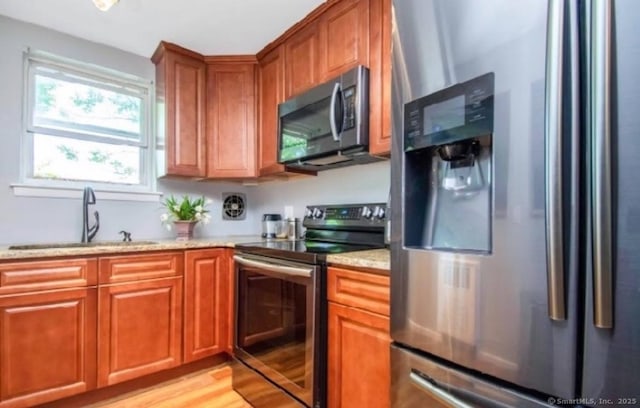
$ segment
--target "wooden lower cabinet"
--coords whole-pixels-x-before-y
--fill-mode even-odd
[[[339,407],[346,408],[350,407],[385,408],[390,406],[389,394],[390,390],[390,352],[389,317],[342,305],[329,301],[328,316],[328,408],[335,408]]]
[[[98,387],[110,385],[176,366],[182,364],[182,276],[152,280],[126,283],[100,287],[98,296],[99,310],[98,335]]]
[[[78,288],[0,297],[0,408],[33,406],[90,390],[96,388],[96,288]]]
[[[227,344],[229,337],[228,316],[229,310],[232,306],[230,302],[229,283],[231,272],[229,268],[229,257],[227,249],[187,250],[185,254],[184,297],[184,362],[186,363],[225,351],[231,347]]]

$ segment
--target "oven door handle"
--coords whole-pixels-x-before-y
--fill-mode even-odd
[[[313,268],[306,268],[285,266],[246,258],[239,255],[234,255],[234,260],[238,263],[246,266],[260,269],[274,273],[283,275],[301,277],[311,278],[313,272]]]

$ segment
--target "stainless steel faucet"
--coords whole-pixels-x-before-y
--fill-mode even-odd
[[[97,210],[94,213],[96,223],[93,226],[89,227],[88,206],[96,203],[95,193],[91,187],[85,187],[83,193],[83,227],[81,243],[86,243],[90,242],[99,230],[99,214]]]

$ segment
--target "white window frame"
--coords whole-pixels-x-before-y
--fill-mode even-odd
[[[46,197],[77,197],[85,186],[89,185],[93,187],[98,197],[104,199],[146,201],[158,201],[162,193],[156,192],[155,167],[155,141],[152,136],[154,123],[154,85],[152,81],[106,68],[61,57],[41,51],[27,50],[24,54],[24,81],[23,134],[21,146],[22,162],[20,170],[20,183],[12,184],[14,195]],[[115,90],[119,93],[129,93],[142,99],[141,118],[141,140],[134,140],[123,137],[101,135],[82,130],[72,131],[38,127],[33,124],[33,110],[35,106],[35,83],[36,67],[52,67],[70,76],[79,75],[78,82],[104,89]],[[87,141],[101,142],[110,144],[135,146],[140,148],[140,184],[111,183],[95,181],[42,179],[33,177],[34,155],[34,137],[35,133]],[[70,77],[64,75],[64,80],[69,81]]]

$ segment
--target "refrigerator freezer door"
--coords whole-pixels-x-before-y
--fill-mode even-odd
[[[593,119],[591,123],[592,157],[603,155],[605,160],[594,160],[591,165],[593,199],[590,204],[594,215],[588,243],[595,243],[588,249],[586,262],[589,267],[586,292],[587,296],[582,397],[597,401],[596,406],[640,405],[640,320],[638,316],[640,309],[640,186],[637,179],[640,172],[640,117],[638,110],[640,59],[640,38],[636,24],[640,19],[640,3],[635,0],[619,0],[610,2],[592,1],[592,43],[589,49],[596,50],[608,46],[610,52],[600,56],[591,66],[592,78],[602,75],[609,86],[596,86],[593,81],[590,97]],[[608,266],[597,273],[605,275],[598,280],[595,268],[591,268],[591,260]],[[611,216],[611,230],[598,233],[598,226],[602,227],[607,215]],[[612,188],[609,193],[597,177],[604,177],[608,172]],[[602,245],[603,232],[608,233],[612,238],[610,246]],[[612,290],[607,290],[606,278],[609,273],[612,279]],[[613,308],[607,307],[606,296],[612,294]],[[606,201],[613,203],[612,211],[606,212]],[[608,165],[610,169],[597,169],[598,165]],[[606,115],[608,110],[610,119],[607,126]],[[610,312],[614,318],[606,319]],[[607,76],[607,64],[611,70]],[[603,194],[609,194],[608,200]]]
[[[391,352],[391,358],[392,362],[391,373],[392,382],[391,405],[396,408],[428,407],[433,408],[507,408],[511,407],[526,408],[540,408],[553,406],[544,401],[536,400],[512,390],[497,386],[450,368],[443,366],[432,360],[404,349],[392,345]]]
[[[536,0],[517,1],[489,0],[396,0],[394,6],[392,91],[393,106],[392,202],[402,203],[405,185],[418,188],[405,178],[402,119],[404,104],[454,84],[492,72],[495,76],[494,132],[492,140],[493,167],[488,177],[493,186],[491,243],[487,254],[403,248],[401,226],[406,224],[402,205],[392,207],[392,228],[391,331],[395,341],[427,352],[465,367],[529,389],[564,398],[575,397],[577,328],[575,210],[577,206],[577,173],[570,128],[564,135],[562,146],[565,151],[562,175],[565,179],[563,231],[559,245],[564,249],[564,298],[566,319],[552,320],[548,303],[545,195],[545,70],[547,27],[547,2]],[[558,42],[569,49],[568,40]]]

